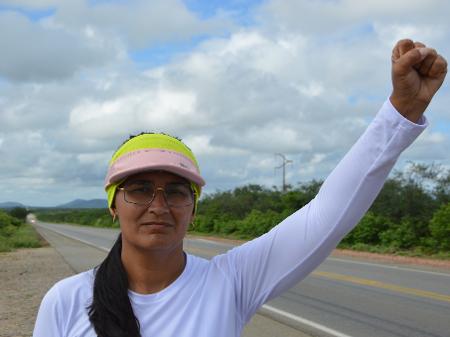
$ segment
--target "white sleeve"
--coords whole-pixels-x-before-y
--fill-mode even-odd
[[[33,337],[62,337],[66,334],[63,330],[63,325],[64,313],[62,312],[61,297],[59,293],[58,284],[56,284],[50,289],[44,297],[42,301],[38,312],[37,317],[35,324],[33,333]]]
[[[341,240],[358,222],[368,209],[381,189],[389,173],[402,151],[408,147],[428,125],[424,116],[418,125],[411,122],[398,113],[388,99],[367,129],[324,182],[316,197],[308,204],[283,221],[268,233],[241,246],[234,248],[216,260],[217,264],[235,285],[237,310],[243,322],[247,322],[260,306],[289,288],[304,278],[311,272],[328,256]]]

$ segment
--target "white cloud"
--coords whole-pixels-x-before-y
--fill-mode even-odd
[[[60,6],[54,19],[60,23],[78,29],[83,28],[87,25],[96,27],[105,34],[118,36],[123,40],[133,49],[147,48],[155,43],[188,40],[194,36],[217,33],[232,28],[231,21],[226,18],[218,17],[202,20],[196,15],[188,10],[181,0],[162,0],[150,1],[139,0],[131,2],[103,2],[93,5],[87,5],[81,1],[72,1]]]
[[[305,85],[301,85],[297,86],[297,88],[301,94],[306,95],[304,96],[309,96],[313,97],[318,96],[324,93],[326,91],[325,90],[322,84],[314,81]]]
[[[196,156],[209,157],[244,156],[250,154],[245,149],[234,147],[227,145],[222,146],[218,145],[211,145],[211,135],[200,134],[198,135],[192,135],[185,137],[182,139],[192,150]]]
[[[426,22],[447,25],[447,14],[450,10],[450,5],[448,1],[438,0],[425,1],[417,0],[400,0],[396,1],[384,0],[371,0],[367,1],[351,0],[334,1],[322,0],[315,1],[303,0],[273,0],[265,3],[259,11],[259,19],[266,28],[290,32],[294,31],[306,34],[333,34],[351,29],[357,26],[369,24],[374,21],[393,24],[398,23]]]
[[[108,162],[114,150],[131,134],[143,131],[164,131],[184,139],[197,155],[207,184],[205,191],[210,192],[249,183],[281,185],[281,174],[275,153],[284,153],[294,161],[286,170],[289,184],[326,176],[362,132],[390,91],[390,55],[393,42],[405,34],[411,34],[435,47],[444,54],[448,52],[449,26],[443,14],[449,5],[434,1],[426,5],[421,1],[313,1],[265,1],[256,13],[257,24],[244,27],[232,27],[226,18],[216,16],[205,21],[176,0],[168,1],[99,4],[91,8],[83,1],[28,3],[24,0],[14,4],[37,9],[55,5],[55,15],[33,22],[18,13],[0,12],[0,23],[8,23],[9,29],[0,31],[0,45],[8,49],[0,57],[0,153],[6,161],[0,168],[1,183],[7,192],[1,201],[16,200],[39,204],[54,204],[79,197],[103,197],[103,179]],[[429,130],[403,155],[404,159],[448,164],[450,92],[446,83],[427,113],[431,122]],[[201,34],[204,39],[157,67],[143,69],[128,57],[134,50],[168,42],[185,41]],[[169,4],[174,10],[167,12]]]
[[[10,6],[16,6],[28,8],[33,9],[43,9],[51,7],[58,5],[61,1],[59,0],[0,0],[0,4]]]
[[[0,56],[0,76],[16,81],[43,81],[63,79],[72,76],[78,71],[88,68],[102,66],[118,57],[118,46],[108,40],[85,36],[63,29],[47,27],[40,22],[31,22],[24,16],[11,12],[2,12],[0,16],[0,25],[7,28],[0,30],[0,48],[2,52]]]
[[[81,102],[70,113],[69,128],[82,137],[90,139],[103,138],[109,138],[114,135],[118,136],[127,133],[133,133],[143,131],[165,131],[169,133],[177,134],[183,129],[208,124],[207,118],[197,111],[195,94],[191,92],[158,88],[148,88],[144,90],[136,88],[136,90],[115,98],[99,102],[92,100]]]

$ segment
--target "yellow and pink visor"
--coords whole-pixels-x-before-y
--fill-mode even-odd
[[[128,176],[145,171],[161,170],[170,172],[180,176],[190,181],[195,194],[195,210],[201,191],[201,187],[205,185],[205,180],[201,177],[197,161],[191,150],[183,143],[177,139],[164,134],[141,134],[125,142],[114,154],[110,162],[104,185],[108,196],[108,207],[112,207],[114,198],[117,188]]]

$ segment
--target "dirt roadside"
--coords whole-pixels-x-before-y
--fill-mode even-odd
[[[0,337],[20,337],[31,336],[38,308],[43,297],[49,288],[57,281],[73,274],[73,270],[69,267],[60,255],[51,247],[47,247],[28,249],[20,249],[14,252],[4,253],[0,253],[0,282],[1,286],[0,295]]]

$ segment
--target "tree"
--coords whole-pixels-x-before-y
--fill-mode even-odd
[[[352,245],[357,244],[361,244],[376,245],[380,244],[380,233],[387,230],[388,228],[392,227],[391,221],[387,218],[381,215],[377,215],[369,211],[361,220],[357,226],[344,238],[343,243]]]
[[[441,206],[438,211],[436,211],[429,225],[431,236],[436,243],[438,250],[446,251],[450,251],[450,202]]]
[[[9,212],[10,215],[22,221],[25,221],[27,216],[28,212],[25,208],[21,207],[14,207],[16,208],[12,208]]]

